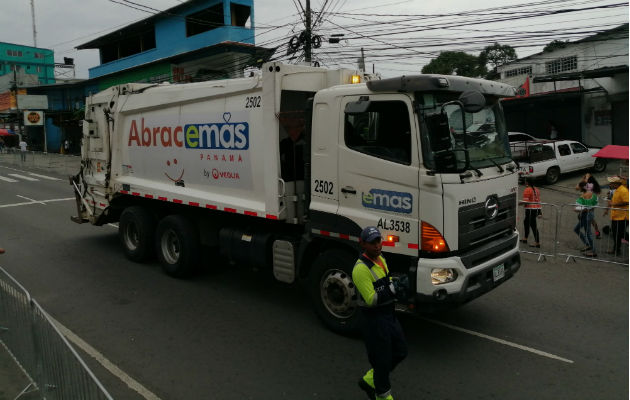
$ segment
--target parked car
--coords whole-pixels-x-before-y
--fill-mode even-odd
[[[515,157],[513,153],[513,157],[519,164],[519,173],[520,177],[544,178],[547,184],[553,184],[557,182],[562,173],[586,169],[591,169],[595,172],[603,172],[606,168],[606,160],[601,158],[594,157],[594,154],[600,149],[596,148],[589,148],[580,142],[567,140],[562,140],[558,141],[542,141],[534,142],[527,146],[525,156]]]

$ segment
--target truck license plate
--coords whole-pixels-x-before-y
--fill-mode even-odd
[[[505,271],[504,264],[501,264],[493,268],[493,281],[495,282],[505,277]]]

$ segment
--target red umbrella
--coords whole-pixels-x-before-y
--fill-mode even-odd
[[[629,158],[629,146],[611,145],[607,145],[599,151],[593,155],[593,157],[628,160]]]

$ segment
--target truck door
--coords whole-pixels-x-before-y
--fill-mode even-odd
[[[557,156],[558,164],[562,172],[566,172],[575,169],[575,163],[572,157],[572,153],[568,144],[561,144],[557,146]]]
[[[580,169],[587,168],[593,165],[594,159],[588,152],[588,148],[580,143],[574,142],[575,143],[570,143],[570,145],[573,155],[574,164],[572,169]]]
[[[384,243],[384,250],[400,254],[417,255],[419,234],[418,223],[419,197],[418,184],[419,174],[417,125],[415,120],[410,99],[403,95],[391,94],[366,97],[350,96],[344,98],[341,105],[345,112],[341,121],[338,156],[339,170],[339,214],[352,220],[362,227],[369,226],[377,226],[385,238],[391,234],[393,241]]]

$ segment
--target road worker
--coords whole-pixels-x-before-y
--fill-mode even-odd
[[[372,367],[359,381],[359,385],[367,394],[370,399],[382,399],[393,400],[389,375],[392,370],[407,356],[407,344],[403,334],[401,326],[395,315],[394,309],[396,298],[396,291],[385,260],[381,254],[382,246],[382,237],[378,228],[370,226],[365,228],[360,235],[360,244],[363,251],[356,262],[352,274],[353,281],[359,293],[358,302],[361,310],[362,324],[362,331],[367,351],[368,359]]]

